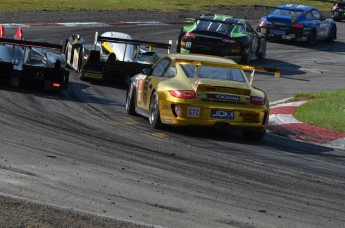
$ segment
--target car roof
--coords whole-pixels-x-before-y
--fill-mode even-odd
[[[196,54],[180,54],[176,53],[167,55],[169,57],[174,60],[180,59],[178,60],[196,61],[215,62],[222,63],[235,64],[237,63],[232,60],[227,58],[215,56],[206,55]]]
[[[208,19],[222,22],[223,21],[229,22],[234,24],[243,23],[244,21],[244,19],[236,18],[232,16],[223,14],[204,14],[199,17],[203,19]]]
[[[312,9],[315,9],[315,7],[303,5],[297,4],[280,4],[282,5],[278,6],[278,8],[289,9],[304,11],[308,11]]]

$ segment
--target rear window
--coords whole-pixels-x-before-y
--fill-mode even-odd
[[[296,18],[300,16],[303,12],[301,11],[296,11],[284,9],[275,9],[270,13],[276,15],[291,16],[294,14],[295,19]]]
[[[222,23],[206,21],[199,20],[198,22],[197,20],[197,28],[198,30],[211,31],[220,33],[227,34],[233,30],[234,26],[235,25]]]
[[[190,64],[183,64],[181,66],[184,72],[188,78],[193,78],[198,76],[200,78],[216,79],[221,80],[227,80],[241,82],[245,82],[244,76],[241,70],[237,69],[208,66],[201,66],[197,67],[196,65]]]

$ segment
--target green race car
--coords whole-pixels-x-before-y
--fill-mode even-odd
[[[177,53],[195,53],[220,56],[230,58],[237,62],[244,64],[247,64],[251,61],[258,58],[264,58],[266,55],[266,39],[263,34],[254,30],[250,24],[244,19],[240,19],[225,15],[219,14],[204,14],[194,20],[194,24],[183,26],[179,34],[177,42]]]

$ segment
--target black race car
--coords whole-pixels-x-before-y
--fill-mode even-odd
[[[332,19],[335,21],[340,21],[345,19],[345,0],[340,0],[339,2],[334,4],[331,11],[332,15]]]
[[[16,34],[13,39],[4,38],[4,33],[3,26],[0,26],[0,79],[9,83],[12,85],[16,86],[25,81],[38,81],[42,82],[44,90],[60,90],[68,88],[69,75],[69,71],[65,69],[65,55],[61,53],[62,45],[52,44],[48,43],[27,41],[23,40],[21,27],[18,29]]]
[[[177,41],[177,52],[185,54],[190,53],[213,55],[230,58],[237,62],[247,64],[252,60],[259,58],[264,58],[266,55],[266,38],[262,33],[255,31],[247,21],[243,19],[234,18],[230,16],[219,14],[205,14],[195,19],[193,24],[184,26],[183,27],[180,32]]]
[[[129,79],[136,74],[141,72],[144,68],[152,66],[160,57],[158,55],[152,48],[157,48],[170,49],[171,45],[172,44],[152,42],[137,40],[133,40],[131,36],[127,34],[118,32],[106,32],[99,36],[97,32],[95,36],[96,39],[94,44],[88,44],[78,35],[74,35],[66,39],[64,51],[67,57],[67,64],[72,68],[78,72],[79,78],[81,80],[94,80],[111,81],[123,83],[127,83]],[[143,49],[148,47],[148,49]]]

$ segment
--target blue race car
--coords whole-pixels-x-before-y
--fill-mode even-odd
[[[278,7],[257,5],[254,7],[263,7],[272,11],[261,18],[256,30],[262,33],[269,39],[278,39],[298,41],[302,41],[308,43],[309,45],[313,45],[320,40],[326,40],[332,43],[337,37],[337,30],[336,23],[331,19],[326,19],[319,10],[311,6],[300,5],[296,4],[282,4]]]

